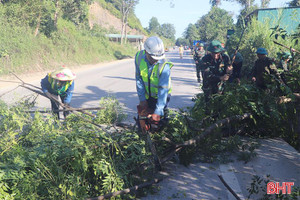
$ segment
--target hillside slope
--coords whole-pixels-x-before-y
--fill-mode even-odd
[[[96,2],[95,2],[89,6],[89,24],[91,28],[96,24],[97,24],[104,28],[108,30],[110,30],[112,29],[116,31],[121,32],[122,23],[121,20],[112,14],[107,10],[103,8]],[[143,34],[141,32],[135,29],[133,29],[128,26],[127,25],[127,30],[128,34],[137,35]]]

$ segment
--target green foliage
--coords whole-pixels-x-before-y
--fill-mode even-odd
[[[164,37],[169,39],[173,39],[174,41],[175,37],[176,30],[175,29],[175,28],[173,24],[166,23],[162,24],[160,30],[160,34],[158,34]]]
[[[190,43],[189,40],[182,37],[177,39],[175,44],[178,46],[183,45],[183,46],[187,46],[191,44]]]
[[[147,31],[151,34],[159,34],[160,30],[160,23],[159,23],[157,18],[156,17],[152,17],[149,22],[148,30]]]
[[[300,188],[298,187],[293,187],[291,193],[292,194],[267,194],[267,183],[271,181],[271,179],[270,175],[266,175],[266,177],[262,177],[255,175],[252,177],[252,181],[249,188],[247,188],[247,190],[249,193],[248,198],[253,197],[255,194],[255,199],[264,200],[274,199],[275,200],[297,200],[300,195]]]
[[[0,75],[6,74],[10,71],[20,73],[24,73],[39,70],[49,70],[60,66],[63,64],[69,66],[77,64],[95,63],[134,56],[136,49],[129,44],[123,45],[117,44],[108,40],[105,36],[107,31],[98,26],[94,26],[92,30],[88,28],[86,19],[88,6],[86,1],[72,1],[70,0],[61,2],[57,20],[54,24],[54,16],[56,9],[54,2],[49,0],[45,1],[10,1],[0,6],[0,29],[2,30],[0,34],[0,64],[2,67],[0,71]],[[37,37],[35,34],[37,26],[39,27]]]
[[[295,109],[297,106],[297,101],[292,101],[285,103],[280,102],[280,98],[287,96],[293,98],[292,92],[295,92],[299,90],[298,86],[299,82],[295,81],[299,75],[295,75],[297,76],[290,79],[288,87],[280,84],[271,76],[268,77],[268,88],[266,91],[259,89],[254,85],[245,83],[240,85],[231,84],[227,84],[224,95],[219,95],[217,94],[213,96],[209,103],[204,104],[203,95],[199,95],[196,100],[195,105],[192,111],[192,115],[197,119],[202,119],[207,114],[214,117],[214,119],[223,119],[230,116],[236,115],[240,115],[244,113],[250,113],[253,115],[251,120],[243,127],[244,131],[251,135],[255,135],[261,137],[279,137],[283,138],[294,147],[298,146],[297,137],[297,113]],[[231,124],[232,128],[240,127],[240,124]],[[293,70],[289,73],[298,73],[298,70]],[[291,88],[298,88],[296,90],[291,91]],[[206,109],[201,107],[206,106]]]
[[[158,21],[159,20],[155,17],[152,17],[149,22],[149,26],[148,26],[147,30],[150,35],[157,35],[161,37],[163,37],[170,40],[175,40],[175,35],[176,31],[174,26],[173,24],[165,23],[161,25],[160,24]]]
[[[300,1],[298,0],[290,0],[292,1],[288,2],[289,7],[291,7],[300,6]]]
[[[62,17],[67,20],[72,22],[77,25],[78,25],[84,22],[87,22],[88,10],[88,5],[86,0],[65,0],[61,2],[62,4],[61,8],[63,13]]]
[[[239,47],[239,51],[244,57],[243,63],[242,74],[244,76],[250,76],[251,71],[255,61],[257,59],[256,52],[257,48],[262,47],[267,49],[269,57],[273,58],[277,57],[277,53],[280,52],[286,51],[286,49],[281,49],[281,47],[273,42],[275,40],[278,42],[287,46],[292,46],[296,49],[300,48],[299,45],[294,46],[291,37],[283,36],[284,30],[280,30],[276,28],[272,29],[266,24],[261,23],[255,19],[252,19],[250,24],[249,22],[247,26],[241,42]],[[230,55],[234,52],[239,41],[241,33],[241,27],[237,27],[237,31],[229,39],[226,46],[228,51]],[[275,32],[272,30],[278,30]]]
[[[118,122],[120,122],[126,118],[126,115],[123,113],[122,108],[118,101],[113,97],[104,97],[100,99],[100,104],[99,106],[104,109],[102,109],[97,112],[97,117],[95,120],[96,123],[101,124],[114,124]]]
[[[226,33],[227,29],[232,29],[233,27],[233,20],[231,15],[225,10],[221,9],[217,7],[213,7],[208,14],[207,14],[203,16],[198,20],[196,24],[195,24],[199,32],[199,35],[201,39],[206,41],[210,41],[214,39],[221,40],[219,41],[225,42],[226,38]]]
[[[254,151],[258,146],[257,141],[242,138],[234,134],[236,124],[229,127],[217,129],[211,134],[202,139],[194,145],[183,148],[177,155],[181,164],[188,165],[192,162],[198,161],[205,162],[216,162],[227,163],[233,160],[229,156],[235,154],[237,158],[245,161],[246,162],[253,158],[256,155]],[[190,115],[186,112],[183,111],[171,113],[171,120],[167,127],[162,131],[153,135],[153,140],[155,141],[158,152],[158,155],[165,155],[167,154],[166,150],[171,149],[172,144],[168,141],[170,141],[174,144],[181,144],[184,142],[201,135],[206,128],[215,123],[215,120],[211,118],[197,118],[202,114],[200,110],[194,107]],[[234,135],[224,138],[223,139],[222,134],[217,134],[221,131],[225,131],[225,130]],[[189,120],[195,120],[192,124]],[[167,140],[163,140],[160,138],[168,138]],[[188,120],[187,116],[192,118]],[[248,156],[246,159],[244,155]],[[197,115],[195,112],[197,109]],[[197,104],[198,98],[196,102]]]
[[[140,140],[137,134],[126,130],[118,132],[112,133],[105,132],[83,121],[75,115],[71,114],[64,123],[55,120],[52,116],[46,117],[36,113],[33,118],[24,112],[25,106],[9,107],[1,102],[0,113],[0,127],[1,131],[0,154],[0,199],[82,199],[102,195],[129,187],[142,182],[138,177],[146,178],[147,170],[142,172],[138,167],[148,162],[149,155],[145,151],[144,146],[144,142]],[[116,101],[108,103],[107,100],[113,98],[105,98],[100,102],[104,102],[109,107],[106,111],[108,116],[114,116],[119,104]],[[116,199],[133,198],[132,196],[127,195],[122,197],[116,197]]]
[[[192,45],[194,40],[199,40],[199,34],[197,28],[194,24],[189,24],[189,25],[186,29],[184,33],[184,37],[189,41],[189,46]]]

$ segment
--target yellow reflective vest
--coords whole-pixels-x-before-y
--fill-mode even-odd
[[[51,77],[51,73],[49,73],[48,76],[48,80],[51,86],[51,89],[56,93],[59,95],[61,95],[65,93],[73,82],[74,81],[58,81],[58,80]]]
[[[145,50],[143,50],[138,52],[135,59],[137,64],[138,65],[140,70],[140,74],[144,83],[145,87],[145,95],[146,99],[149,99],[150,96],[156,99],[158,98],[159,78],[166,64],[170,64],[169,65],[171,69],[173,65],[171,62],[167,62],[165,61],[161,63],[158,63],[154,66],[151,74],[149,78],[148,75],[148,67],[147,63],[144,58],[143,58],[145,54]],[[171,77],[169,77],[169,82],[168,89],[169,89],[168,93],[171,93]],[[150,86],[150,91],[149,89]]]

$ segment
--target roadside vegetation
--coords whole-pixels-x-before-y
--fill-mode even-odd
[[[96,25],[91,30],[88,24],[88,4],[93,1],[71,1],[59,2],[58,6],[52,1],[31,1],[4,1],[0,3],[0,63],[1,67],[0,72],[0,76],[7,74],[9,71],[17,73],[24,73],[52,69],[64,65],[68,66],[97,63],[105,61],[110,61],[127,57],[133,57],[137,50],[136,47],[129,44],[120,45],[119,43],[112,42],[104,35],[110,32]],[[135,28],[141,28],[140,22],[133,16],[129,18]]]
[[[153,162],[151,153],[147,149],[147,144],[141,138],[136,129],[130,126],[124,126],[120,123],[124,117],[124,112],[116,99],[109,97],[102,98],[99,103],[99,107],[106,108],[97,112],[95,117],[82,114],[71,114],[64,122],[58,121],[51,115],[43,115],[37,112],[31,115],[27,112],[34,106],[34,96],[9,107],[1,101],[0,110],[0,130],[1,134],[0,151],[0,199],[84,199],[103,195],[146,183],[158,177]],[[152,139],[157,148],[157,152],[164,164],[169,159],[187,165],[194,161],[226,163],[236,160],[248,162],[256,156],[255,150],[259,147],[259,138],[279,137],[283,138],[295,147],[299,144],[297,138],[298,102],[291,93],[299,90],[285,90],[275,82],[270,80],[268,86],[271,92],[261,91],[251,84],[244,82],[240,85],[228,85],[224,95],[215,95],[206,108],[202,94],[195,96],[195,106],[176,112],[171,112],[169,125],[159,133],[151,134]],[[147,190],[142,189],[134,193],[114,197],[114,199],[135,199],[146,194]],[[300,88],[299,81],[299,69],[293,72],[296,77],[288,80],[290,88]],[[249,196],[263,190],[259,183],[253,182],[249,186]],[[298,194],[296,190],[291,199],[296,199]],[[280,102],[280,98],[284,96],[285,101]],[[276,199],[281,199],[280,194]]]
[[[145,141],[141,140],[136,130],[129,126],[121,126],[120,122],[124,119],[124,112],[116,99],[109,97],[99,99],[99,106],[106,108],[97,112],[95,118],[80,113],[81,118],[74,114],[69,115],[65,122],[58,121],[51,115],[43,115],[37,112],[31,115],[27,111],[34,107],[34,100],[30,99],[9,106],[1,101],[0,108],[0,199],[83,199],[94,197],[121,190],[150,181],[157,176],[150,153],[145,147]],[[255,149],[259,147],[258,138],[280,137],[299,150],[300,145],[299,134],[299,98],[296,94],[300,93],[300,78],[299,57],[295,56],[293,67],[289,72],[285,72],[287,85],[280,84],[274,77],[269,77],[268,90],[264,91],[258,89],[247,79],[255,58],[255,48],[262,46],[268,48],[270,55],[275,56],[280,49],[273,40],[300,50],[297,34],[289,36],[283,31],[277,28],[270,30],[262,24],[254,20],[247,27],[240,50],[245,57],[242,84],[227,84],[223,95],[215,94],[210,103],[206,105],[202,94],[197,94],[194,99],[195,105],[177,112],[171,112],[169,125],[159,133],[150,135],[157,148],[158,154],[163,161],[171,160],[187,165],[194,161],[228,163],[235,159],[247,162],[256,156]],[[49,19],[49,13],[53,13],[54,5],[47,1],[51,6],[36,4],[47,10],[41,18],[38,35],[33,34],[37,27],[37,20],[23,21],[21,15],[29,19],[38,12],[40,7],[27,7],[23,4],[6,1],[0,7],[0,34],[0,60],[1,68],[0,75],[7,74],[9,70],[17,73],[48,69],[64,64],[89,63],[117,59],[123,56],[132,56],[137,51],[132,47],[109,42],[104,35],[107,31],[96,25],[91,31],[86,25],[85,12],[77,15],[64,11],[55,23]],[[237,45],[243,26],[238,22],[236,34],[228,39],[228,51],[230,55]],[[255,176],[249,188],[249,197],[260,189],[261,178]],[[140,190],[136,193],[113,197],[117,199],[134,199],[145,194],[145,190]],[[85,2],[74,7],[83,11]],[[53,30],[48,24],[56,25]],[[173,38],[166,38],[169,43]],[[222,11],[215,8],[213,12]],[[29,8],[35,13],[28,12]],[[153,31],[149,35],[158,33]]]

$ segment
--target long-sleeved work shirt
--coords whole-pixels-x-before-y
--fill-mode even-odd
[[[272,59],[268,57],[264,57],[266,58],[258,59],[255,62],[255,64],[252,70],[252,76],[256,78],[256,85],[262,88],[265,88],[266,86],[265,81],[264,74],[272,74],[277,76],[277,77],[279,76],[275,65],[273,59]]]
[[[159,114],[157,115],[163,116],[164,114],[164,107],[166,106],[168,93],[169,90],[168,85],[169,87],[170,68],[169,64],[165,64],[164,68],[162,72],[159,77],[158,92],[158,96],[155,111],[154,109],[154,114]],[[140,101],[146,101],[145,92],[145,84],[142,79],[140,72],[140,69],[138,65],[135,60],[136,72],[136,85],[138,96]],[[147,61],[146,54],[141,58],[144,59],[147,64],[148,68],[148,75],[150,78],[153,69],[154,67],[157,63],[156,63],[152,65]],[[164,60],[160,60],[157,62],[164,62]]]
[[[55,92],[51,87],[51,85],[48,79],[48,75],[43,79],[41,80],[41,84],[42,90],[44,93],[48,92],[55,95],[58,95],[56,90]],[[65,103],[69,104],[71,101],[74,89],[74,80],[72,83],[66,91],[66,92],[60,95],[64,100],[64,104]]]

